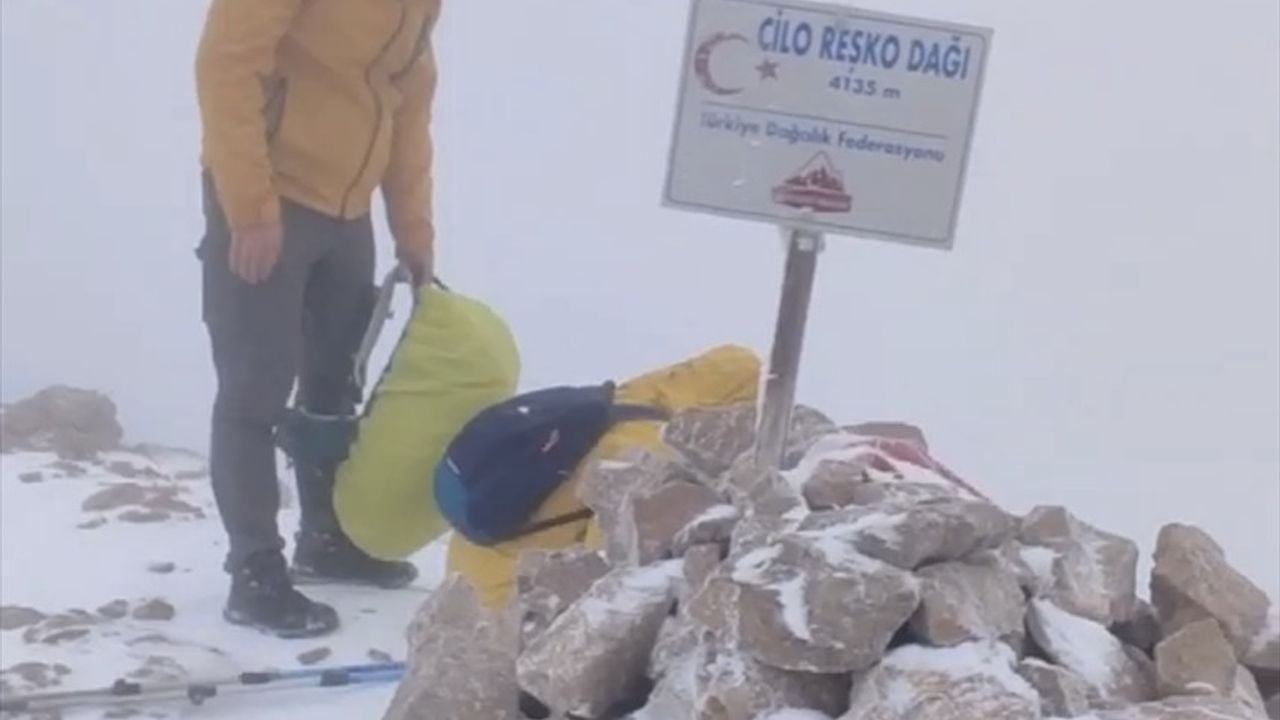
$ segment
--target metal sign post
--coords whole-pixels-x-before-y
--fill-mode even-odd
[[[756,462],[759,468],[779,468],[783,460],[794,402],[805,331],[816,270],[817,257],[824,247],[825,240],[822,234],[810,230],[792,229],[787,231],[787,255],[757,437]]]
[[[788,255],[760,421],[756,458],[763,466],[779,467],[786,445],[816,261],[826,234],[886,240],[942,250],[952,249],[992,34],[988,28],[861,9],[839,2],[808,0],[692,0],[662,203],[668,207],[764,223],[788,229]]]

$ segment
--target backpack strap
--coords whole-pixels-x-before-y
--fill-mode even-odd
[[[625,422],[645,420],[667,420],[672,415],[667,409],[657,406],[628,403],[616,403],[610,406],[609,425]],[[590,507],[584,508],[530,524],[507,539],[513,540],[536,534],[551,529],[591,518],[595,513]]]
[[[526,526],[510,537],[508,540],[517,539],[542,532],[553,528],[588,519],[594,515],[594,511],[589,508],[584,508],[557,516]]]
[[[609,425],[625,422],[645,420],[664,421],[670,419],[671,413],[665,408],[659,406],[630,403],[614,403],[610,408]]]

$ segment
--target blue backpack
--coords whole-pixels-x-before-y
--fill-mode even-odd
[[[530,524],[538,508],[573,472],[600,439],[614,424],[634,420],[662,420],[668,416],[663,408],[615,402],[615,383],[607,382],[599,385],[554,387],[524,393],[484,409],[468,422],[451,442],[435,472],[434,495],[438,506],[455,530],[477,545],[488,546],[589,517],[593,513],[587,508]]]

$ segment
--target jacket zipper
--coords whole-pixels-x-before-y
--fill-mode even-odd
[[[403,3],[400,7],[401,12],[398,25],[379,52],[365,69],[364,76],[366,84],[374,101],[375,109],[374,129],[362,161],[354,178],[344,194],[340,213],[342,217],[346,216],[351,194],[357,187],[366,172],[381,130],[384,111],[381,99],[373,82],[372,73],[380,61],[385,57],[403,30],[407,19],[408,9]]]
[[[429,8],[424,17],[418,33],[416,41],[407,63],[391,76],[392,82],[397,82],[411,71],[420,58],[427,45],[427,40],[433,17],[432,13]]]

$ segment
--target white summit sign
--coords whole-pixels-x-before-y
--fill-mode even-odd
[[[991,35],[989,29],[860,10],[844,5],[764,0],[693,0],[663,201],[666,206],[762,221],[794,229],[897,240],[947,249],[952,245]]]

